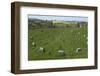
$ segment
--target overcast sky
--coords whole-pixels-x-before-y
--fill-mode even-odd
[[[36,19],[49,20],[58,20],[71,21],[83,21],[88,22],[88,17],[84,17],[80,16],[82,17],[78,16],[80,17],[76,16],[59,16],[47,15],[28,15],[28,18]]]

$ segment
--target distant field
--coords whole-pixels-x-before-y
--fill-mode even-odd
[[[43,60],[58,59],[71,59],[82,58],[86,58],[88,57],[87,42],[87,28],[85,27],[81,28],[45,28],[29,29],[28,32],[28,60]],[[63,49],[65,51],[65,55],[63,56],[58,55],[58,51],[59,49]],[[37,52],[39,49],[39,47],[43,47],[45,49],[45,53],[41,54]],[[77,48],[81,48],[83,50],[81,51],[77,53],[76,54],[76,50]],[[32,44],[33,41],[36,45],[34,47]]]

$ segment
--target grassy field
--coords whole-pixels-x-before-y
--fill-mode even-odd
[[[40,28],[36,29],[29,29],[28,32],[28,60],[44,60],[59,59],[71,59],[82,58],[86,58],[88,57],[87,46],[87,28]],[[63,49],[65,51],[65,55],[64,56],[58,55],[58,51],[59,49]],[[39,47],[41,47],[45,48],[45,53],[42,54],[37,52],[39,49]],[[77,48],[81,48],[83,50],[81,51],[77,53],[76,54],[76,50]],[[34,47],[32,44],[33,41],[36,45]]]

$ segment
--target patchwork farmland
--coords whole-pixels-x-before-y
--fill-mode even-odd
[[[88,48],[87,40],[88,42],[87,37],[87,22],[70,21],[58,21],[52,20],[54,21],[46,20],[40,20],[36,19],[30,20],[29,18],[28,25],[28,60],[43,60],[60,59],[72,59],[83,58],[87,58],[88,56],[88,49],[87,46]],[[79,48],[81,50],[77,51],[75,51]]]

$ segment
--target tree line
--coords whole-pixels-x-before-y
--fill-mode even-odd
[[[72,27],[76,28],[76,27],[80,28],[83,27],[87,27],[88,23],[87,22],[77,21],[69,21],[55,20],[48,20],[34,19],[28,19],[28,24],[29,28],[50,28],[61,27],[59,28],[63,27],[62,28],[68,27]]]

